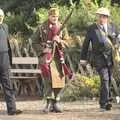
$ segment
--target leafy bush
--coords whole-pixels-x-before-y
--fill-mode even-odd
[[[81,74],[76,74],[76,76],[72,81],[68,81],[68,82],[65,87],[61,92],[60,95],[62,100],[67,101],[71,101],[79,99],[82,97],[86,97],[91,98],[99,96],[99,88],[100,84],[99,77],[97,76],[88,77],[80,75]]]
[[[6,16],[5,21],[7,24],[8,24],[10,33],[13,34],[18,34],[18,33],[22,35],[23,37],[27,37],[25,36],[27,35],[29,31],[26,25],[25,24],[25,20],[23,15],[22,14],[20,15],[15,15],[10,13]]]

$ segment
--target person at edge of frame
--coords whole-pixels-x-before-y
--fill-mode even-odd
[[[85,66],[88,64],[87,58],[88,48],[91,41],[92,47],[92,65],[95,66],[96,69],[100,77],[101,82],[100,91],[100,98],[99,103],[101,112],[102,111],[111,110],[112,106],[112,105],[110,102],[110,84],[112,76],[112,68],[114,64],[113,63],[113,56],[112,52],[113,52],[112,46],[120,40],[120,33],[119,33],[117,28],[115,24],[109,22],[110,13],[108,9],[106,8],[100,7],[96,12],[96,14],[97,22],[90,25],[87,32],[86,37],[83,43],[81,54],[80,65],[81,63],[84,67]]]
[[[4,18],[5,14],[4,16],[4,12],[1,8],[0,10],[0,81],[3,89],[5,101],[6,101],[7,109],[8,116],[9,115],[16,115],[22,113],[22,111],[17,109],[16,108],[15,100],[15,96],[14,96],[12,87],[11,82],[9,75],[10,64],[11,66],[12,64],[12,57],[10,45],[9,41],[9,37],[8,26],[4,23],[3,22]]]

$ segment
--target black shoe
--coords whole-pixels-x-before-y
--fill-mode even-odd
[[[108,102],[112,102],[113,100],[113,98],[109,98],[108,101]]]
[[[8,112],[8,115],[18,115],[22,113],[22,111],[17,109],[16,111],[12,111],[12,110]]]
[[[51,112],[62,113],[62,111],[58,105],[57,102],[57,100],[52,100],[53,107],[53,111]]]
[[[111,110],[112,106],[112,104],[111,103],[107,103],[105,107],[105,108],[107,111]]]

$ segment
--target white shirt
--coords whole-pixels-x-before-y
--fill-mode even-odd
[[[100,25],[102,29],[103,29],[104,29],[106,33],[108,32],[107,27],[107,23]],[[104,27],[105,28],[103,28],[103,27]]]

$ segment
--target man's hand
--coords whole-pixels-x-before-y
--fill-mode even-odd
[[[67,46],[69,46],[69,45],[65,40],[61,40],[61,42]]]
[[[86,66],[88,62],[85,60],[80,60],[80,64],[84,66]]]
[[[120,42],[120,33],[117,37],[119,44]]]
[[[59,36],[57,35],[55,36],[54,36],[53,40],[59,43],[61,42],[61,40]]]

